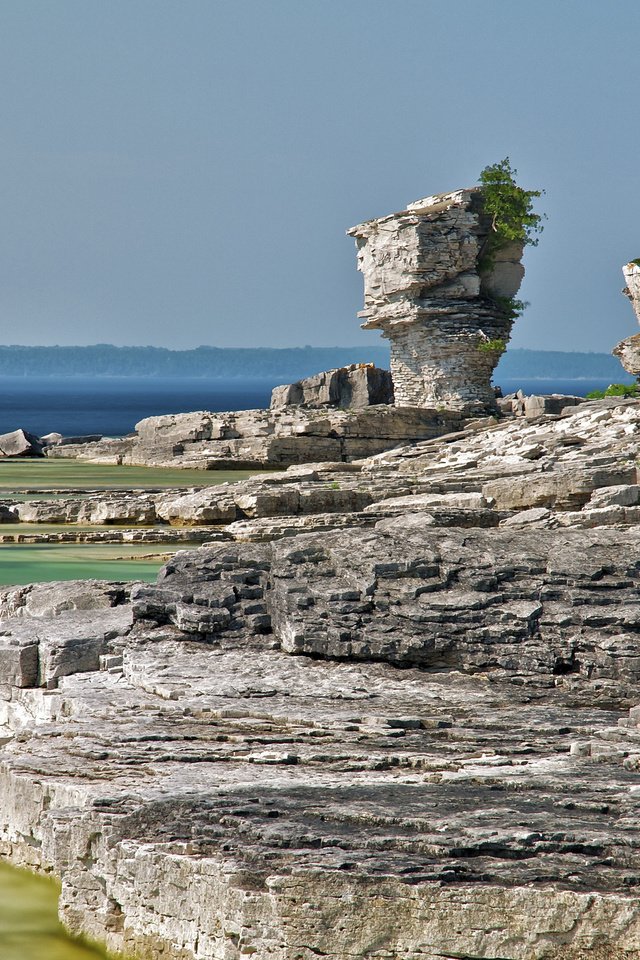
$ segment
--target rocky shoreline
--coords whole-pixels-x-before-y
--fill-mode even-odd
[[[587,402],[577,397],[495,397],[490,376],[511,332],[520,280],[522,243],[491,247],[497,221],[488,215],[480,188],[422,199],[401,212],[353,228],[365,281],[365,320],[391,340],[392,377],[365,364],[326,373],[275,391],[271,410],[150,418],[124,439],[0,437],[0,453],[214,469],[225,465],[273,468],[236,484],[172,490],[128,490],[2,501],[1,529],[51,523],[64,535],[205,541],[168,559],[154,584],[81,581],[0,589],[0,856],[61,879],[60,914],[68,928],[141,960],[352,960],[640,960],[640,692],[640,400],[617,397]],[[628,265],[628,294],[637,307],[637,265]],[[635,339],[622,351],[629,369],[635,363]]]
[[[0,851],[12,861],[55,873],[62,881],[61,914],[68,925],[131,955],[173,958],[276,958],[346,957],[629,958],[640,956],[640,865],[636,827],[640,746],[637,684],[640,673],[638,401],[611,399],[568,407],[554,414],[477,422],[446,436],[409,444],[354,463],[313,464],[192,493],[153,494],[178,524],[215,516],[218,541],[170,559],[154,586],[84,582],[3,589],[0,602],[3,750],[0,768]]]

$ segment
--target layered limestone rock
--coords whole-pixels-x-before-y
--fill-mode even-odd
[[[58,445],[46,449],[46,455],[55,458],[68,458],[120,464],[158,465],[205,469],[232,467],[257,468],[302,464],[312,461],[352,461],[392,448],[399,443],[439,436],[459,427],[462,421],[459,413],[444,410],[402,409],[380,403],[353,410],[332,408],[307,409],[293,405],[278,409],[216,413],[204,411],[147,418],[136,425],[136,436],[116,440],[104,439],[97,443]]]
[[[352,464],[318,462],[224,487],[141,495],[167,522],[212,522],[227,540],[175,555],[154,584],[57,584],[0,590],[0,853],[16,862],[51,871],[62,880],[61,913],[68,926],[131,954],[171,960],[311,960],[472,958],[478,960],[635,960],[640,953],[639,733],[640,629],[640,401],[612,398],[518,418],[476,421],[444,436],[413,442]]]
[[[623,267],[623,274],[626,282],[626,286],[623,291],[630,300],[639,323],[640,323],[640,264],[636,261],[632,261]]]
[[[613,355],[617,356],[625,370],[636,377],[640,376],[640,334],[635,334],[617,344],[613,351]],[[626,285],[623,292],[629,299],[640,324],[640,264],[634,260],[622,267]]]
[[[391,344],[391,369],[397,406],[443,406],[457,410],[472,405],[492,406],[494,398],[490,377],[510,336],[514,316],[507,301],[516,296],[524,273],[521,244],[512,244],[491,253],[491,265],[482,267],[491,237],[491,220],[483,212],[481,187],[432,196],[411,204],[403,211],[353,227],[347,232],[357,240],[359,270],[363,273],[365,309],[361,313],[364,329],[379,329]]]
[[[327,371],[291,384],[277,387],[272,392],[271,409],[281,409],[289,406],[315,408],[338,407],[344,409],[359,409],[373,405],[393,403],[393,385],[390,372],[376,367],[375,365],[362,363]]]

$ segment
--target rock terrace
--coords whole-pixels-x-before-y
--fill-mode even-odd
[[[352,463],[318,463],[207,490],[143,494],[141,508],[208,533],[210,545],[176,554],[153,585],[83,583],[5,588],[0,599],[0,707],[4,744],[0,767],[0,851],[15,861],[55,872],[62,880],[61,912],[68,925],[128,952],[182,960],[339,958],[519,960],[631,960],[640,956],[640,918],[637,813],[640,761],[639,650],[640,488],[638,473],[640,402],[615,399],[576,405],[528,404],[527,416],[470,422],[447,436],[416,442]],[[121,495],[129,512],[136,496]]]

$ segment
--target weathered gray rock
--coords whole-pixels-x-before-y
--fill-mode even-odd
[[[632,261],[623,267],[623,273],[626,285],[623,292],[629,299],[631,303],[639,323],[640,323],[640,264],[636,261]]]
[[[47,447],[56,446],[93,444],[103,440],[102,434],[96,434],[77,436],[65,436],[59,433],[54,432],[46,435],[40,438],[42,444]]]
[[[172,492],[154,496],[156,517],[172,524],[211,524],[228,523],[235,520],[238,512],[236,504],[231,494],[226,487],[222,490],[214,487],[186,492]]]
[[[355,226],[347,232],[357,240],[359,270],[363,273],[365,309],[359,314],[366,329],[379,329],[391,343],[391,369],[397,406],[443,406],[452,410],[472,406],[495,407],[495,397],[491,382],[492,373],[509,339],[514,317],[504,303],[516,295],[524,273],[521,244],[512,244],[494,252],[488,273],[482,262],[491,233],[491,218],[484,214],[481,187],[432,196],[408,205],[407,210]]]
[[[62,676],[99,670],[101,655],[109,652],[114,642],[128,632],[132,623],[132,611],[128,604],[98,610],[68,610],[60,613],[43,629],[40,618],[21,616],[4,620],[0,628],[0,661],[11,666],[4,675],[0,674],[0,690],[5,690],[4,699],[11,699],[10,686],[14,684],[20,687],[39,686],[51,687]]]
[[[614,348],[612,352],[619,360],[626,372],[636,377],[640,376],[640,334],[634,334],[618,343]]]
[[[203,521],[206,509],[228,511],[231,524],[217,516],[214,532],[257,542],[225,542],[175,555],[154,585],[137,584],[128,608],[123,585],[10,588],[0,593],[0,811],[0,854],[62,877],[61,911],[67,925],[122,949],[178,960],[312,960],[320,954],[339,960],[359,955],[404,960],[472,957],[476,960],[632,960],[640,942],[637,772],[640,767],[638,684],[640,672],[640,510],[636,461],[640,452],[640,402],[614,400],[584,404],[551,416],[478,421],[444,437],[412,442],[358,463],[313,464],[216,490],[155,493],[153,503],[174,523]],[[501,495],[494,503],[486,494],[492,484]],[[548,505],[526,509],[541,497]]]
[[[196,413],[147,418],[136,425],[137,436],[120,441],[104,440],[96,444],[47,447],[47,456],[78,458],[99,462],[175,466],[205,469],[240,467],[260,469],[265,467],[304,464],[310,462],[346,462],[370,456],[403,443],[440,436],[460,427],[462,421],[458,414],[444,410],[417,408],[398,408],[383,404],[358,409],[308,409],[292,406],[277,410],[243,411],[232,413]]]
[[[134,445],[134,438],[129,436],[121,438],[103,438],[97,441],[83,438],[71,438],[66,442],[47,445],[42,452],[49,458],[67,458],[114,465],[120,465],[133,462],[131,456]]]
[[[39,456],[42,451],[42,444],[39,438],[25,430],[18,429],[14,431],[0,435],[0,457],[16,457]]]
[[[582,956],[629,960],[636,950],[640,913],[635,887],[640,861],[635,836],[637,808],[633,751],[637,749],[637,718],[606,683],[575,674],[556,675],[556,687],[506,683],[487,673],[474,678],[452,671],[397,670],[384,663],[331,662],[289,656],[239,632],[220,647],[176,641],[165,628],[125,642],[120,667],[105,657],[101,671],[59,677],[55,690],[13,688],[13,700],[0,703],[7,729],[20,734],[4,746],[0,763],[0,850],[16,862],[47,868],[62,877],[61,914],[71,929],[106,941],[111,948],[172,958],[310,960],[319,953],[340,960],[355,956],[504,958],[511,960],[577,960]]]
[[[68,611],[87,611],[104,610],[128,603],[131,585],[89,579],[83,580],[40,583],[0,588],[0,626],[9,618],[20,616],[44,620],[48,620]]]
[[[332,407],[360,409],[372,405],[393,403],[393,385],[390,372],[376,367],[372,364],[357,364],[324,372],[289,385],[276,387],[272,392],[271,409],[281,409],[292,406],[302,406],[310,408]]]
[[[564,409],[586,402],[585,398],[576,396],[559,394],[545,395],[532,395],[526,396],[520,391],[516,394],[511,394],[505,397],[496,398],[496,405],[502,415],[524,416],[531,419],[548,414],[561,414]]]
[[[626,371],[636,377],[640,376],[640,334],[635,334],[618,343],[612,352],[620,361]],[[622,292],[628,297],[634,310],[636,317],[640,324],[640,265],[634,260],[622,267],[626,285]]]

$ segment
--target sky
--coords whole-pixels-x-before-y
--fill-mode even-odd
[[[156,345],[184,349],[196,346],[328,346],[378,342],[378,333],[360,331],[356,313],[362,306],[362,277],[356,272],[354,243],[344,232],[355,223],[402,209],[416,198],[474,184],[483,167],[509,156],[522,187],[547,191],[536,208],[548,216],[539,245],[525,253],[526,276],[519,295],[531,304],[514,328],[512,346],[537,349],[604,351],[638,330],[631,307],[622,294],[621,264],[640,256],[640,126],[635,98],[640,87],[640,2],[634,0],[315,0],[0,0],[0,343]]]

